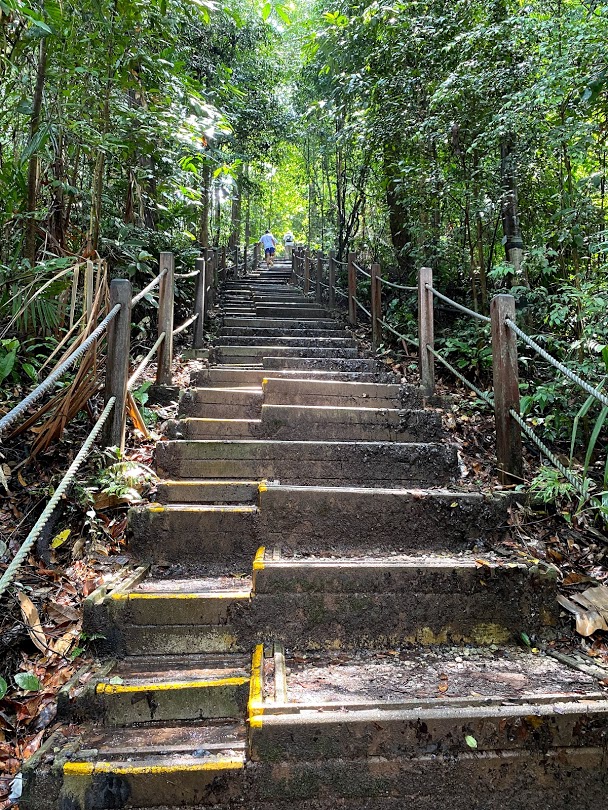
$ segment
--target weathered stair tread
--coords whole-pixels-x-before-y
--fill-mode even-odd
[[[172,503],[224,503],[228,502],[241,503],[253,502],[257,499],[259,482],[255,481],[206,480],[178,481],[167,480],[159,482],[157,489],[157,500],[163,504]]]
[[[144,687],[157,688],[170,688],[174,685],[192,682],[215,682],[227,679],[248,680],[250,675],[250,657],[240,654],[223,656],[211,655],[201,656],[196,654],[177,656],[132,656],[117,662],[106,678],[97,681],[97,692],[118,693]],[[111,683],[112,678],[119,677],[123,683]]]
[[[233,597],[237,594],[247,593],[250,589],[251,581],[249,577],[239,577],[220,576],[213,577],[178,579],[147,579],[142,582],[130,593],[128,597],[140,598],[150,594],[179,598],[187,595],[199,598],[207,598],[220,596]]]
[[[292,651],[285,656],[287,699],[291,709],[328,706],[367,707],[394,705],[427,708],[458,704],[480,706],[499,704],[507,700],[529,700],[543,704],[553,701],[602,700],[608,701],[608,694],[601,689],[596,679],[578,670],[565,666],[549,656],[513,646],[492,649],[465,647],[406,649],[380,655],[368,652],[319,654]]]

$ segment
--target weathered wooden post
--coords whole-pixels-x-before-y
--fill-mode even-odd
[[[322,301],[322,288],[321,283],[323,268],[323,258],[321,253],[318,253],[316,261],[315,291],[315,298],[319,305]]]
[[[226,246],[222,246],[220,250],[220,257],[221,279],[222,283],[225,283],[227,275]]]
[[[254,247],[254,251],[253,270],[257,269],[258,266],[260,261],[260,244],[256,243]]]
[[[516,314],[514,296],[501,294],[492,299],[490,307],[492,338],[493,373],[495,420],[497,439],[497,463],[501,484],[521,483],[523,479],[523,469],[521,431],[518,424],[509,413],[512,408],[518,415],[520,411],[517,340],[516,335],[505,322],[507,318],[515,322]]]
[[[433,292],[427,287],[432,287],[433,279],[432,268],[423,267],[419,270],[418,279],[418,335],[419,339],[418,360],[421,385],[425,395],[430,396],[435,392],[434,367],[434,357],[428,347],[434,348]]]
[[[310,249],[308,246],[305,250],[304,259],[304,274],[303,291],[306,296],[309,292],[310,288],[310,265],[311,267]]]
[[[355,326],[357,323],[357,312],[355,299],[357,290],[357,281],[355,263],[356,253],[349,250],[348,255],[348,320],[351,325]]]
[[[328,306],[331,310],[335,308],[335,253],[333,249],[329,251],[328,258]]]
[[[243,247],[243,255],[244,269],[245,273],[247,271],[248,251],[248,247],[249,247],[245,241],[245,243]],[[238,247],[237,250],[238,252]]]
[[[160,272],[166,271],[160,282],[159,291],[158,316],[158,324],[157,331],[159,337],[164,331],[165,337],[160,346],[158,352],[156,383],[160,385],[171,385],[172,381],[173,336],[174,302],[174,255],[170,252],[161,252],[160,257]]]
[[[105,386],[105,403],[113,396],[117,399],[103,430],[103,441],[106,446],[116,446],[123,450],[125,433],[127,389],[129,366],[132,295],[131,282],[123,279],[113,279],[110,285],[110,310],[117,304],[121,304],[121,309],[108,326],[107,337],[107,352]]]
[[[214,260],[214,252],[211,248],[204,251],[205,261],[205,317],[213,306],[215,301],[214,278],[214,268],[213,264]]]
[[[379,322],[382,318],[382,311],[381,272],[380,265],[376,263],[371,265],[371,304],[372,326],[372,345],[375,352],[381,342],[382,330]]]
[[[198,258],[195,262],[195,267],[198,272],[196,279],[195,290],[194,313],[198,315],[197,319],[194,324],[193,341],[193,349],[202,349],[204,337],[205,305],[205,262],[204,258]]]
[[[233,265],[233,276],[236,280],[239,276],[238,260],[239,258],[239,248],[237,244],[234,248]]]

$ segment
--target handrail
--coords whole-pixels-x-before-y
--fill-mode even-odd
[[[196,321],[199,316],[199,313],[196,313],[184,322],[178,327],[173,330],[172,334],[174,336],[181,333],[187,329],[194,321]]]
[[[404,291],[413,292],[417,292],[418,288],[414,286],[410,286],[402,285],[390,281],[386,279],[380,278],[380,283],[395,289]]]
[[[353,267],[364,276],[371,279],[371,274],[366,272],[366,271],[353,261]]]
[[[41,533],[84,460],[88,458],[90,450],[95,440],[102,429],[110,414],[116,401],[116,397],[111,397],[108,401],[80,450],[74,459],[40,516],[6,569],[0,580],[0,596],[4,593],[13,580],[17,572],[27,557],[30,550]]]
[[[16,419],[52,387],[55,382],[79,359],[105,330],[109,324],[121,309],[121,304],[116,304],[104,318],[96,328],[78,348],[65,360],[41,383],[19,403],[0,419],[0,433],[13,423]]]
[[[439,353],[434,348],[427,344],[426,349],[432,353],[435,358],[447,368],[459,379],[475,393],[482,400],[494,410],[494,404],[487,394],[480,389],[463,375]]]
[[[186,273],[174,274],[174,278],[177,279],[186,279],[191,278],[198,275],[200,271],[196,270],[193,270],[195,271],[188,272]]]
[[[593,387],[551,355],[517,326],[511,319],[505,318],[505,324],[530,347],[565,376],[580,387],[587,393],[592,396],[603,405],[608,407],[608,398],[597,389]]]
[[[137,294],[134,297],[133,295],[131,303],[134,307],[138,302],[144,298],[144,296],[158,285],[167,272],[167,268],[163,268],[159,274],[145,287]]]
[[[128,380],[127,389],[131,390],[136,381],[141,375],[162,343],[166,336],[164,331],[162,332],[152,347],[140,363],[135,371]]]
[[[418,341],[412,339],[401,333],[400,333],[384,320],[380,318],[378,320],[379,323],[399,338],[409,343],[417,348],[419,347]]]
[[[427,284],[424,286],[437,297],[447,303],[454,308],[472,317],[487,323],[491,322],[490,318],[482,314],[470,309],[465,306],[458,303],[449,298],[435,289],[431,285]]]
[[[353,297],[353,299],[355,303],[361,310],[367,314],[370,319],[372,318],[371,312],[365,308],[361,302],[355,297]]]

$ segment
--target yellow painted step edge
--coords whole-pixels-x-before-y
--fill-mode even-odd
[[[211,600],[214,599],[249,599],[252,593],[248,590],[242,590],[240,591],[210,592],[206,593],[202,592],[186,593],[170,593],[156,592],[138,593],[134,592],[128,593],[114,593],[110,594],[110,598],[117,601],[124,601],[154,599],[168,599],[175,600],[182,599],[186,600],[201,599]]]
[[[213,680],[198,680],[179,682],[151,683],[135,685],[123,684],[98,683],[96,687],[96,693],[101,694],[119,694],[139,692],[143,691],[148,692],[167,691],[174,690],[198,688],[207,688],[233,686],[240,686],[249,682],[251,678],[245,677],[229,677]]]
[[[238,770],[244,768],[244,760],[228,758],[210,762],[194,763],[185,763],[177,765],[140,765],[118,766],[112,762],[65,762],[63,771],[65,776],[86,776],[101,773],[109,773],[122,775],[161,774],[179,773],[186,771],[211,771]]]
[[[262,673],[264,646],[263,644],[257,644],[252,657],[252,666],[250,682],[250,694],[248,704],[248,720],[250,728],[260,728],[262,725],[262,716],[264,711],[262,681]]]

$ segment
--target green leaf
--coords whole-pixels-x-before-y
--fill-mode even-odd
[[[270,16],[272,12],[272,6],[270,2],[266,2],[263,6],[261,10],[261,14],[263,21],[267,21]]]
[[[8,689],[8,685],[6,680],[2,677],[0,675],[0,700],[2,700],[6,694]]]
[[[124,680],[118,676],[114,676],[109,680],[109,684],[112,685],[120,685],[124,683]]]
[[[16,356],[16,350],[14,350],[9,352],[0,358],[0,383],[6,379],[10,374],[15,364]]]
[[[55,549],[59,547],[64,544],[69,537],[71,533],[71,529],[65,529],[54,537],[51,543],[51,548]]]
[[[40,689],[41,685],[38,677],[28,672],[19,672],[14,677],[15,682],[19,688],[25,691],[37,691]]]
[[[37,374],[35,369],[33,365],[26,362],[22,364],[22,368],[25,372],[33,381],[37,381]]]
[[[472,736],[470,735],[466,735],[465,737],[465,741],[468,747],[474,750],[478,748],[478,744],[476,739]]]
[[[527,647],[532,647],[531,642],[529,636],[525,633],[523,632],[519,634],[523,642]]]

